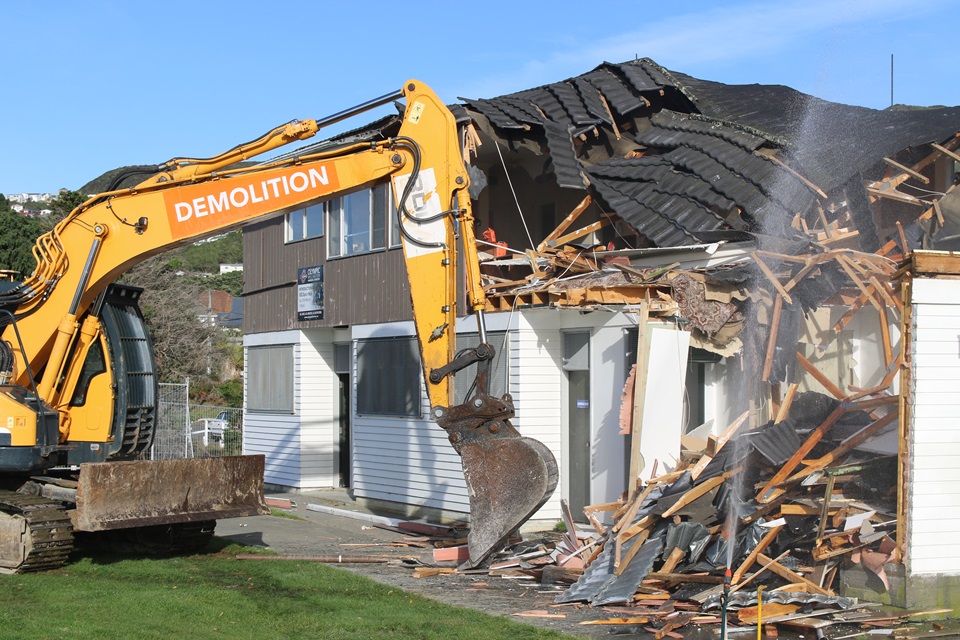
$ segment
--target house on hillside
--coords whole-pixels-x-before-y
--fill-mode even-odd
[[[637,481],[676,467],[685,434],[721,434],[743,416],[755,427],[789,416],[794,397],[809,391],[841,403],[896,398],[919,430],[926,401],[934,414],[950,403],[943,397],[902,396],[916,381],[901,374],[915,350],[909,312],[917,305],[944,305],[952,261],[904,262],[910,252],[952,250],[960,236],[960,196],[956,195],[960,108],[879,111],[825,102],[783,86],[732,86],[693,78],[644,59],[621,64],[605,63],[581,76],[505,96],[465,100],[452,107],[472,159],[472,195],[487,258],[483,263],[492,343],[498,348],[492,391],[513,394],[517,411],[515,427],[551,448],[561,466],[561,486],[535,517],[557,519],[563,497],[576,515],[587,505],[614,501]],[[458,458],[429,416],[419,368],[392,198],[387,183],[250,226],[244,231],[246,392],[244,451],[267,455],[267,483],[300,489],[348,485],[358,499],[390,504],[413,514],[425,510],[464,515],[469,509]],[[939,571],[935,545],[923,539],[932,514],[911,511],[902,499],[894,514],[917,532],[910,544],[911,569],[920,574]],[[904,426],[882,407],[872,414],[885,422],[859,445],[874,454],[904,454]],[[390,137],[399,125],[391,116],[321,145]],[[954,437],[946,449],[913,449],[908,455],[932,455],[940,466],[960,457]],[[901,495],[932,480],[902,475],[892,481]],[[469,319],[456,329],[464,345],[477,338]],[[306,308],[297,296],[304,283],[316,289]],[[960,317],[953,307],[930,311],[934,317]],[[386,369],[392,383],[384,387],[371,372]],[[931,423],[931,443],[945,427]],[[624,389],[638,395],[624,406]],[[935,282],[913,286],[918,275]]]

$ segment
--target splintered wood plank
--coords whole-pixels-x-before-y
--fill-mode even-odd
[[[832,498],[836,477],[835,475],[829,475],[824,494],[823,504],[818,527],[818,531],[815,546],[819,547],[822,539],[824,535],[829,514],[830,502]]]
[[[909,245],[908,245],[903,227],[900,221],[896,221],[896,225],[901,245],[903,255],[906,256],[909,251]]]
[[[649,515],[643,518],[639,521],[621,532],[616,538],[622,542],[625,542],[631,538],[645,531],[649,534],[649,529],[659,518],[659,516]]]
[[[661,573],[672,573],[685,555],[685,550],[675,547],[674,547],[663,564],[659,571]]]
[[[763,260],[754,253],[754,260],[760,269],[774,287],[788,304],[792,304],[792,299],[771,269],[763,261]]]
[[[776,415],[775,422],[777,424],[781,423],[787,416],[791,407],[799,387],[799,383],[791,383]]]
[[[780,564],[779,561],[771,559],[764,554],[760,553],[757,558],[762,562],[774,573],[792,583],[800,583],[804,585],[809,589],[811,593],[818,593],[824,595],[835,595],[832,591],[824,589],[797,573]]]
[[[787,479],[789,482],[801,479],[814,472],[827,468],[847,453],[859,446],[881,431],[885,427],[889,425],[899,417],[897,411],[891,411],[889,414],[875,421],[847,439],[837,447],[820,458],[809,461],[804,461],[805,468]]]
[[[897,309],[899,309],[899,305],[895,298],[894,299],[887,287],[882,284],[875,275],[869,275],[868,280],[874,289],[878,292],[883,299],[887,306]]]
[[[571,242],[609,225],[610,225],[609,219],[605,218],[585,226],[577,230],[545,243],[547,247],[558,247]]]
[[[578,624],[582,625],[612,625],[645,624],[649,622],[649,617],[643,616],[635,616],[631,617],[623,617],[611,618],[599,620],[583,621]]]
[[[621,501],[606,503],[590,505],[584,507],[583,510],[585,514],[592,514],[600,512],[606,512],[615,511],[621,508],[625,503],[621,500]]]
[[[878,311],[881,305],[874,297],[861,278],[855,271],[850,260],[845,256],[837,256],[837,262],[844,270],[855,284]]]
[[[749,409],[739,416],[716,440],[715,452],[717,452],[729,441],[736,432],[747,420],[750,414]],[[695,481],[714,457],[704,454],[698,461],[691,471],[692,479]]]
[[[760,553],[766,550],[775,539],[778,533],[783,529],[783,524],[768,531],[756,546],[733,574],[731,582],[734,585],[738,584],[743,577],[756,561]]]
[[[777,295],[774,302],[773,310],[770,322],[770,329],[766,354],[762,376],[762,381],[768,381],[771,373],[778,333],[780,319],[782,311],[783,301],[783,296]]]
[[[558,226],[554,231],[553,231],[538,245],[537,250],[541,251],[546,247],[548,242],[554,241],[562,235],[579,217],[592,203],[592,197],[588,194],[566,217]]]
[[[802,353],[797,352],[797,361],[803,368],[832,394],[836,399],[844,399],[847,395],[811,363],[804,357]]]
[[[926,184],[930,184],[930,179],[918,172],[887,157],[881,159],[887,164],[897,169]]]
[[[777,164],[785,170],[801,181],[817,194],[822,199],[827,200],[828,198],[827,194],[815,184],[796,171],[774,155],[764,157]]]
[[[729,471],[721,475],[709,479],[687,491],[681,498],[662,514],[662,518],[667,518],[696,500],[705,495],[714,488],[722,484],[731,475],[740,471],[740,467]]]
[[[936,143],[930,143],[931,147],[947,155],[955,160],[960,161],[960,155],[953,151],[947,148]]]
[[[614,574],[620,576],[624,572],[646,541],[650,534],[650,529],[648,528],[639,533],[636,539],[628,552],[622,559],[620,563],[615,563]]]
[[[652,572],[647,575],[645,581],[679,582],[694,583],[717,584],[721,584],[723,579],[721,576],[716,576],[705,574],[687,574],[656,572]]]
[[[762,614],[765,620],[769,617],[792,614],[799,610],[800,605],[796,604],[782,604],[774,602],[762,604],[761,608],[756,606],[739,609],[736,613],[737,618],[740,624],[749,626],[756,625],[758,621],[758,612],[762,609]]]

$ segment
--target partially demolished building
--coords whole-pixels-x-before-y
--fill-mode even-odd
[[[453,109],[462,127],[484,257],[490,324],[502,354],[496,379],[516,400],[518,429],[550,446],[561,463],[561,488],[539,517],[560,518],[562,497],[576,520],[590,521],[601,540],[588,554],[573,534],[567,552],[587,556],[588,567],[568,598],[598,603],[614,592],[629,600],[645,580],[663,586],[731,563],[736,581],[762,566],[795,589],[831,595],[841,589],[840,569],[850,568],[842,587],[906,606],[934,602],[938,588],[960,577],[960,491],[953,482],[960,453],[953,382],[960,379],[960,261],[950,251],[960,238],[960,196],[956,188],[960,108],[876,110],[829,103],[782,86],[732,86],[691,78],[644,59],[601,66],[576,78],[492,99],[465,99]],[[467,510],[457,463],[423,415],[387,418],[337,403],[332,396],[294,409],[285,430],[247,406],[248,452],[268,453],[268,482],[304,488],[331,484],[337,468],[347,464],[356,497],[457,513]],[[359,395],[363,348],[368,340],[411,335],[403,307],[350,318],[335,311],[350,295],[335,279],[341,261],[320,238],[315,252],[297,248],[298,258],[328,265],[326,319],[274,321],[277,308],[291,308],[293,264],[271,259],[269,245],[282,236],[276,222],[245,232],[246,287],[245,345],[250,348],[295,344],[295,386],[344,383]],[[379,254],[358,256],[371,269],[403,268],[388,239]],[[397,122],[388,118],[349,136],[388,136]],[[348,411],[349,442],[315,425],[341,420]],[[321,462],[310,440],[349,453]]]

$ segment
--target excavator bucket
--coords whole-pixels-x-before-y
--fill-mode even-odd
[[[503,547],[508,537],[549,499],[557,485],[559,472],[555,459],[549,449],[537,440],[523,437],[507,437],[464,443],[460,450],[465,478],[470,499],[471,527],[468,537],[469,560],[465,566],[472,568],[480,564],[493,552]]]
[[[229,456],[227,457],[153,461],[132,461],[82,464],[78,481],[75,510],[71,515],[75,529],[81,531],[101,531],[188,522],[196,522],[270,513],[263,498],[264,456]]]

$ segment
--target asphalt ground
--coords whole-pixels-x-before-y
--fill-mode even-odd
[[[578,605],[554,606],[554,599],[565,587],[546,587],[532,580],[508,579],[481,574],[447,574],[415,579],[414,570],[419,566],[456,567],[454,563],[434,564],[432,544],[422,548],[405,545],[410,538],[406,535],[375,527],[369,518],[374,515],[354,505],[345,492],[336,490],[299,494],[269,494],[273,497],[292,500],[293,508],[278,510],[301,519],[267,516],[240,518],[218,521],[216,535],[223,539],[250,546],[267,548],[280,554],[339,557],[354,556],[391,558],[387,563],[345,563],[332,565],[444,603],[480,610],[493,615],[509,616],[516,621],[558,631],[582,638],[610,638],[613,631],[619,637],[652,638],[652,634],[643,632],[635,626],[615,629],[603,626],[583,626],[580,622],[611,617],[611,613]],[[353,513],[354,517],[308,510],[308,505],[321,505]],[[556,617],[515,616],[528,611],[540,611]],[[712,630],[701,637],[716,637]]]

